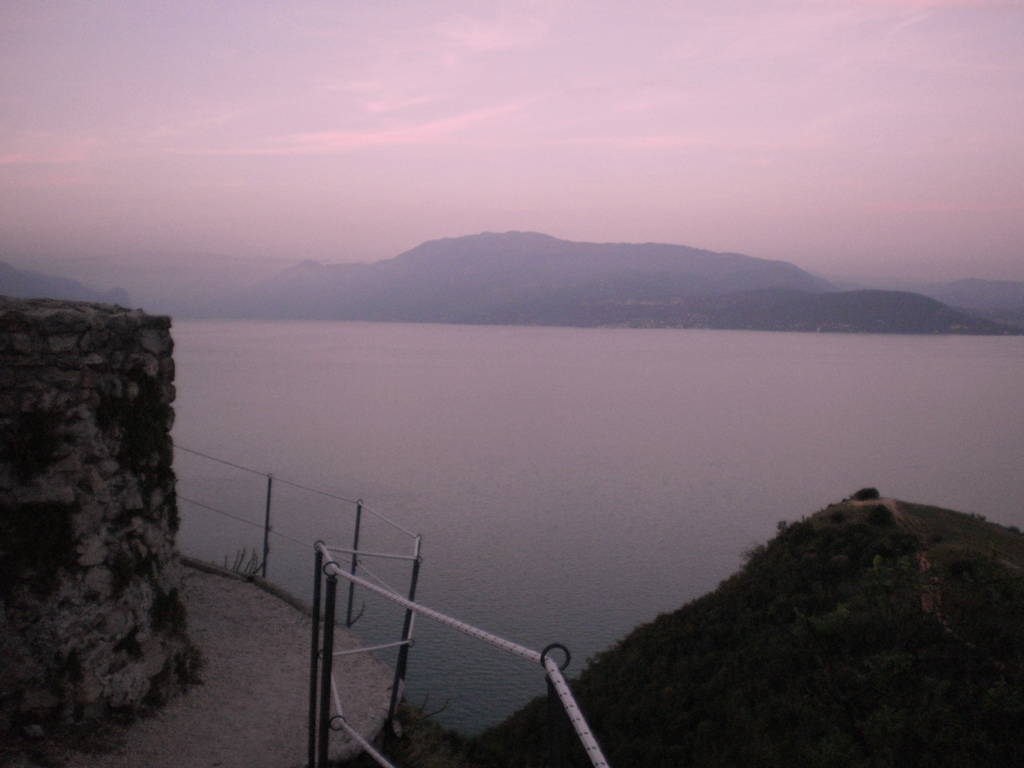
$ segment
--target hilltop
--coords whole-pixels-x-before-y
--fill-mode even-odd
[[[159,267],[140,288],[150,308],[164,313],[203,317],[478,324],[879,333],[1015,335],[1024,333],[1024,283],[973,280],[947,284],[840,286],[784,261],[663,243],[601,243],[568,241],[539,232],[489,232],[427,241],[392,258],[372,263],[323,263],[307,260],[267,277],[240,262],[219,266]],[[0,294],[127,302],[127,294],[118,288],[105,294],[71,280],[13,268],[0,262]]]
[[[323,264],[307,261],[225,299],[210,313],[218,316],[482,324],[699,328],[834,332],[1016,334],[1019,329],[974,315],[913,292],[876,290],[840,291],[832,284],[788,262],[661,243],[593,243],[568,241],[533,232],[487,233],[428,241],[391,259],[369,264]]]
[[[98,291],[72,279],[50,275],[28,270],[21,270],[4,261],[0,261],[0,294],[16,298],[47,298],[77,301],[98,302],[125,305],[131,302],[126,290],[117,288],[106,291]]]
[[[780,522],[776,537],[748,553],[744,567],[714,591],[635,630],[616,645],[592,659],[572,686],[612,766],[788,767],[949,766],[1004,766],[1024,764],[1024,749],[1019,730],[1024,711],[1024,538],[1019,531],[951,510],[874,497],[869,491],[793,523]],[[546,762],[546,701],[538,699],[469,744],[433,736],[436,748],[459,756],[434,765],[541,766]],[[578,753],[574,765],[587,764]]]

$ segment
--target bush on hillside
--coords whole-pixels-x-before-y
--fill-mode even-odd
[[[861,501],[874,500],[880,498],[880,494],[877,488],[871,487],[866,487],[857,491],[852,495],[851,499],[855,501]]]

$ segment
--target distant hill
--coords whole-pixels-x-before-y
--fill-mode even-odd
[[[128,293],[121,289],[115,289],[106,292],[96,291],[75,280],[26,270],[19,270],[7,263],[0,261],[0,294],[18,298],[47,298],[108,303],[126,305],[130,302]]]
[[[257,312],[268,315],[439,322],[507,322],[507,318],[528,316],[531,306],[577,303],[595,297],[655,298],[705,296],[768,288],[827,291],[831,285],[789,263],[673,245],[651,244],[605,244],[572,242],[537,233],[512,232],[490,233],[428,241],[391,259],[371,264],[324,265],[306,261],[239,297],[227,308],[245,316]]]
[[[1013,329],[908,293],[877,291],[838,292],[832,284],[789,263],[675,245],[572,242],[537,233],[507,231],[428,241],[394,258],[371,264],[326,265],[307,261],[222,302],[216,313],[225,316],[456,323],[658,327],[916,333],[1013,333]]]
[[[592,659],[572,687],[612,766],[755,766],[759,768],[992,767],[1024,765],[1024,641],[1024,537],[1017,531],[949,510],[884,499],[837,503],[798,523],[780,523],[778,536],[749,553],[745,567],[709,594],[636,629],[614,647]],[[546,701],[538,699],[477,740],[464,764],[478,766],[540,766],[545,764]],[[588,764],[579,754],[571,765]]]
[[[918,290],[922,293],[957,308],[962,308],[985,317],[998,321],[1024,327],[1024,282],[1016,281],[996,281],[976,279],[973,278],[944,283],[923,284]]]
[[[719,297],[704,298],[681,303],[679,308],[662,308],[667,325],[680,316],[686,317],[686,327],[698,327],[786,331],[935,334],[1003,334],[1017,332],[1007,325],[973,316],[919,294],[898,291],[860,290],[817,294],[780,290],[764,290]]]

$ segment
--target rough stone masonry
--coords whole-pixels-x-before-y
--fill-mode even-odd
[[[0,298],[0,730],[56,716],[66,720],[87,720],[104,715],[110,708],[129,710],[160,701],[194,673],[195,657],[186,637],[184,608],[179,595],[180,569],[174,547],[177,518],[171,439],[174,366],[169,319],[109,305]]]

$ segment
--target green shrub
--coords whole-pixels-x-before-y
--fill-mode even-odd
[[[855,501],[861,501],[874,500],[880,498],[880,494],[876,487],[866,487],[857,491],[852,495],[851,499]]]
[[[872,507],[868,513],[868,522],[873,525],[880,526],[892,525],[894,522],[894,518],[890,509],[884,505],[880,504]]]

